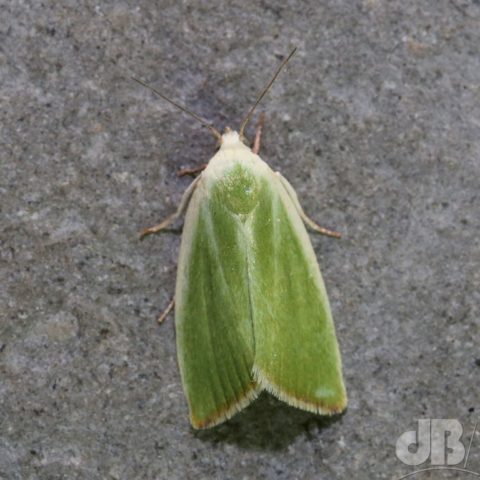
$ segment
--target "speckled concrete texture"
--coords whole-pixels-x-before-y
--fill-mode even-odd
[[[0,268],[0,479],[5,480],[108,479],[398,479],[418,468],[432,467],[430,460],[417,467],[406,466],[395,455],[396,440],[403,432],[415,429],[419,418],[457,419],[463,426],[465,446],[480,415],[480,4],[477,0],[251,1],[28,1],[0,2]],[[159,326],[155,320],[173,295],[181,222],[169,233],[139,241],[138,232],[172,214],[191,179],[176,177],[176,169],[203,164],[214,152],[215,142],[205,129],[129,79],[137,75],[220,127],[237,125],[280,60],[295,45],[299,51],[261,105],[267,120],[261,156],[292,182],[307,213],[323,225],[344,232],[342,241],[311,235],[330,297],[342,354],[350,404],[346,414],[331,421],[293,409],[265,395],[243,413],[216,429],[199,433],[191,430],[177,364],[173,318]],[[473,437],[467,468],[480,473],[480,438]],[[432,471],[412,478],[468,478],[464,473]]]

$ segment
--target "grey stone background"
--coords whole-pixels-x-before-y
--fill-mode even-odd
[[[479,288],[480,282],[480,4],[478,0],[424,1],[183,1],[4,1],[0,3],[1,200],[0,381],[0,479],[396,479],[414,470],[395,457],[395,443],[403,432],[416,429],[417,418],[455,418],[463,424],[465,445],[480,414]],[[295,45],[299,51],[261,105],[268,117],[261,156],[291,181],[310,217],[345,234],[341,241],[311,235],[332,302],[350,402],[346,414],[330,421],[290,408],[266,395],[221,427],[200,434],[190,428],[176,360],[173,318],[160,326],[154,321],[173,295],[181,222],[175,231],[140,242],[137,233],[173,212],[190,179],[176,177],[176,169],[204,163],[213,153],[215,141],[206,130],[129,79],[135,73],[219,126],[236,126],[279,61]],[[480,473],[480,438],[474,437],[467,468]],[[414,478],[467,478],[466,473],[433,471]]]

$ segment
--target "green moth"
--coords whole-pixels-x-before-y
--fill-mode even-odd
[[[313,248],[304,224],[321,233],[333,236],[339,235],[318,226],[305,215],[293,188],[281,174],[273,171],[245,142],[243,132],[254,110],[283,67],[293,54],[295,49],[280,66],[249,112],[238,133],[227,128],[223,135],[192,112],[173,102],[141,81],[137,81],[205,124],[219,140],[219,150],[186,191],[177,212],[158,225],[142,231],[144,235],[162,230],[177,218],[185,214],[178,266],[175,299],[175,313],[178,359],[193,428],[208,428],[223,422],[248,405],[264,390],[290,405],[319,414],[329,415],[344,411],[347,402],[341,367],[341,361],[328,299]]]

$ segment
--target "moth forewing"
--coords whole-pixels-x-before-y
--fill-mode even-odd
[[[258,393],[258,388],[252,377],[254,354],[253,327],[251,322],[246,273],[247,268],[239,219],[225,208],[221,201],[222,177],[217,178],[217,168],[222,165],[226,151],[221,148],[202,175],[192,196],[186,215],[180,251],[176,289],[176,309],[177,351],[184,389],[188,400],[192,425],[197,428],[204,428],[218,424],[246,406]]]
[[[294,406],[317,413],[330,414],[343,411],[346,405],[346,394],[342,377],[340,356],[328,299],[313,248],[297,207],[281,181],[273,173],[261,208],[257,209],[254,224],[264,225],[262,235],[251,239],[255,255],[251,270],[252,284],[260,284],[262,288],[251,288],[252,308],[254,320],[255,348],[254,377],[261,386],[279,398]],[[262,263],[266,263],[270,268],[263,268]]]

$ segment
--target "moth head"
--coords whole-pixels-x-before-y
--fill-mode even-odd
[[[239,143],[245,143],[245,137],[242,138],[238,132],[231,129],[232,128],[226,127],[222,136],[220,140],[220,146],[226,147],[235,145]]]

